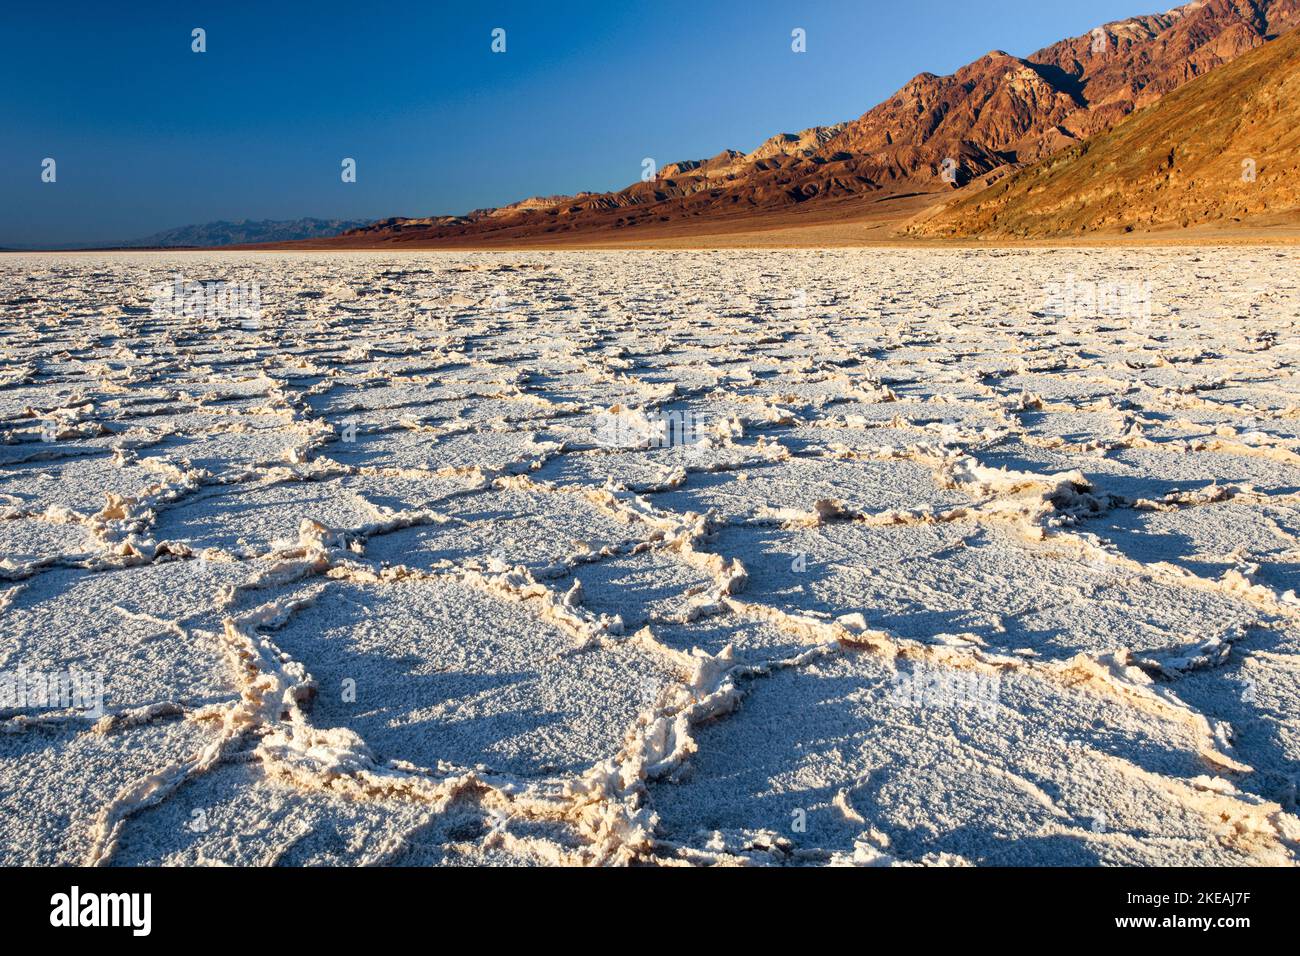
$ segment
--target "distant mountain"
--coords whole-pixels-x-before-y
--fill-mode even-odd
[[[367,224],[368,220],[350,220],[303,218],[289,221],[257,220],[221,221],[184,226],[120,244],[125,247],[209,247],[251,243],[284,242],[332,236]]]
[[[910,228],[911,234],[932,237],[1030,238],[1142,232],[1198,226],[1300,223],[1300,32],[1293,32],[1183,87],[1085,143],[1074,146],[973,195],[955,199]]]
[[[506,243],[546,237],[636,235],[690,223],[708,224],[738,216],[775,215],[784,210],[824,207],[854,211],[880,200],[934,193],[936,198],[973,180],[987,182],[1094,136],[1188,82],[1261,46],[1300,23],[1300,0],[1196,0],[1162,14],[1139,16],[1098,27],[1084,36],[1063,40],[1023,59],[995,50],[946,77],[922,72],[892,97],[851,122],[773,136],[749,154],[727,149],[712,158],[663,165],[652,179],[612,192],[541,198],[460,216],[385,219],[339,236],[338,245],[501,241]]]

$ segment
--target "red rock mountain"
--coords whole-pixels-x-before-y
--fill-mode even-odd
[[[1106,24],[1081,37],[1063,40],[1023,59],[995,50],[948,76],[921,73],[890,98],[851,122],[772,137],[748,154],[728,149],[709,159],[674,163],[659,169],[656,178],[614,192],[531,198],[508,206],[457,216],[383,220],[338,237],[345,243],[525,241],[534,237],[640,234],[665,224],[716,221],[809,206],[833,205],[848,211],[881,198],[919,192],[941,193],[979,176],[992,183],[1004,173],[1092,137],[1193,79],[1262,45],[1300,23],[1300,0],[1196,0],[1170,11]]]
[[[909,225],[909,235],[943,238],[1026,239],[1165,233],[1192,227],[1236,231],[1300,224],[1300,31],[1293,31],[1182,87],[1081,144],[1065,149],[983,190],[958,192]]]

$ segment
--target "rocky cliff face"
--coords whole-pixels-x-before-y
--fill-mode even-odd
[[[952,201],[909,229],[913,235],[932,237],[1038,238],[1106,233],[1128,234],[1198,225],[1263,224],[1300,221],[1300,32],[1292,32],[1182,87],[1092,139],[1050,157],[985,190]]]
[[[1137,17],[1099,27],[1086,36],[1063,40],[1022,60],[996,50],[947,77],[920,74],[894,96],[851,123],[819,151],[824,160],[853,156],[855,171],[875,182],[924,179],[940,173],[945,158],[958,159],[963,177],[983,174],[1003,163],[1029,163],[1113,126],[1120,119],[1189,81],[1256,48],[1300,22],[1300,0],[1199,0],[1161,15]]]

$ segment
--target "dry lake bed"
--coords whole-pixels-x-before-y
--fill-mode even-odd
[[[1291,864],[1300,852],[1300,384],[1297,380],[1300,252],[1268,248],[1138,250],[8,255],[0,258],[0,864]]]

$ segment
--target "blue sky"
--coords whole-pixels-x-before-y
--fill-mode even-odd
[[[227,3],[5,3],[0,18],[0,246],[108,242],[216,219],[367,218],[461,212],[537,194],[619,188],[639,178],[643,156],[663,163],[753,147],[772,133],[856,118],[921,71],[947,73],[996,47],[1021,56],[1100,24],[1161,6],[1140,0],[956,0],[664,3],[363,2]],[[191,29],[206,29],[207,53],[191,52]],[[342,158],[357,160],[357,182],[341,182]],[[506,29],[506,53],[491,53],[491,30]],[[807,53],[791,52],[791,30],[806,30]],[[57,182],[40,181],[45,156],[57,160]]]

